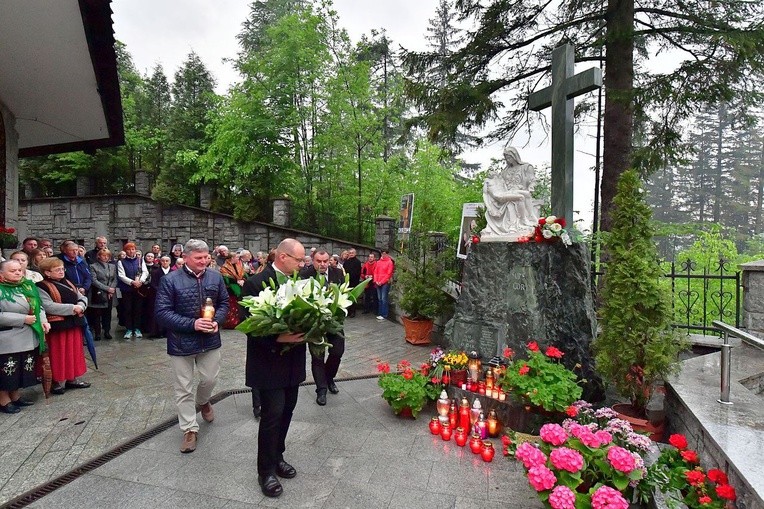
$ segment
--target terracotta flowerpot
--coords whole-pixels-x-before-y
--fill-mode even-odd
[[[413,420],[413,416],[412,409],[409,407],[403,407],[397,415],[404,418],[412,418]]]
[[[433,327],[433,320],[412,320],[406,317],[402,317],[406,341],[415,345],[426,345],[431,343],[429,338]]]
[[[649,433],[649,438],[654,441],[662,441],[665,433],[665,420],[658,423],[651,423],[646,417],[638,416],[631,405],[626,403],[619,403],[612,406],[613,410],[617,412],[619,418],[625,420],[630,423],[635,431]]]

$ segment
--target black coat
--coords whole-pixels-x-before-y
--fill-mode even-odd
[[[306,345],[301,343],[291,347],[284,351],[285,344],[277,343],[277,335],[256,337],[251,335],[247,335],[246,377],[245,382],[248,387],[263,389],[274,389],[299,386],[306,378]],[[267,286],[269,279],[273,280],[278,288],[276,272],[272,265],[268,265],[262,272],[249,278],[242,287],[242,298],[246,296],[256,296],[262,291],[264,281]],[[249,313],[242,307],[240,315],[243,320]]]
[[[344,283],[344,277],[342,271],[338,268],[329,266],[328,268],[327,279],[329,283],[333,283],[340,284]],[[317,278],[317,271],[313,265],[308,265],[303,268],[299,273],[300,279],[306,279],[312,277]]]
[[[360,260],[356,257],[346,259],[343,263],[343,267],[349,278],[350,287],[354,287],[358,285],[360,281],[362,269],[362,265]]]

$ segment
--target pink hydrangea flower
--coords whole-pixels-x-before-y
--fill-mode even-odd
[[[576,495],[569,487],[560,485],[555,487],[550,494],[548,500],[552,509],[575,509],[575,505]]]
[[[608,450],[607,455],[608,460],[614,469],[625,473],[629,473],[637,467],[633,456],[630,452],[623,448],[618,446],[613,446]]]
[[[598,437],[593,433],[589,430],[585,431],[587,432],[582,432],[578,437],[581,442],[586,446],[591,448],[595,448],[595,449],[600,447],[601,443]]]
[[[590,432],[589,428],[574,421],[569,422],[569,430],[570,434],[579,439],[582,434]]]
[[[542,426],[539,433],[542,440],[555,446],[559,446],[566,442],[568,435],[564,428],[560,424],[548,423]]]
[[[580,471],[583,467],[584,461],[583,456],[578,451],[565,447],[561,447],[551,451],[549,458],[552,464],[555,468],[573,473]]]
[[[599,430],[594,433],[596,437],[600,442],[603,445],[607,445],[611,443],[613,439],[612,435],[608,432],[604,430]]]
[[[529,442],[525,442],[518,446],[515,455],[518,460],[522,461],[526,469],[529,469],[536,466],[545,465],[547,458],[543,452]]]
[[[628,509],[629,505],[620,492],[608,486],[600,486],[592,495],[591,501],[592,509]]]
[[[557,479],[553,472],[550,469],[543,465],[538,465],[529,469],[527,475],[529,482],[536,491],[542,491],[551,489],[556,483]]]

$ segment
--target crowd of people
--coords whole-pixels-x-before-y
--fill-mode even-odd
[[[323,274],[329,282],[341,283],[347,278],[353,287],[363,279],[372,279],[363,296],[363,313],[375,313],[379,320],[387,318],[389,289],[395,266],[387,252],[371,253],[363,263],[353,248],[334,256],[321,247],[307,250],[296,239],[286,239],[269,252],[233,251],[223,244],[211,250],[204,241],[191,239],[185,245],[175,244],[166,255],[158,244],[142,254],[134,242],[126,242],[118,253],[110,251],[106,237],[97,237],[94,248],[89,251],[71,240],[59,245],[60,254],[53,256],[53,243],[46,239],[25,238],[21,249],[0,260],[0,413],[16,413],[34,402],[23,397],[20,390],[41,383],[44,363],[49,369],[51,393],[60,395],[71,389],[89,388],[90,384],[81,378],[87,370],[83,346],[85,333],[92,333],[95,341],[113,339],[112,312],[116,306],[118,322],[125,329],[124,339],[167,337],[167,349],[174,375],[174,390],[180,428],[184,432],[180,452],[189,453],[195,451],[199,426],[196,417],[199,407],[203,421],[212,422],[215,416],[210,400],[220,369],[220,328],[233,328],[248,315],[245,308],[237,304],[244,297],[258,294],[267,280],[279,281],[279,276],[308,278]],[[306,348],[301,334],[287,333],[271,337],[247,337],[246,383],[252,390],[253,414],[261,421],[258,439],[258,472],[261,489],[267,497],[279,496],[283,489],[277,478],[293,478],[298,472],[284,460],[285,440],[297,400],[298,387],[305,379]],[[345,348],[344,331],[326,338],[332,346],[325,355],[311,357],[311,369],[316,385],[316,404],[327,405],[327,394],[340,392],[335,380]],[[195,371],[200,383],[194,393],[193,382]],[[357,315],[355,304],[348,311],[348,318]],[[293,347],[282,353],[284,343]]]

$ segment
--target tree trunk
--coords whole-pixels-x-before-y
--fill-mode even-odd
[[[762,230],[762,205],[763,199],[762,195],[764,192],[764,142],[763,142],[760,150],[759,171],[759,176],[757,184],[757,197],[755,217],[755,225],[754,234],[759,234]]]
[[[608,0],[606,29],[607,33],[607,49],[605,59],[605,83],[606,97],[604,118],[603,157],[603,170],[601,188],[601,209],[600,230],[610,231],[611,221],[611,211],[619,177],[631,164],[633,128],[633,110],[632,106],[634,67],[633,55],[634,51],[634,0]]]
[[[726,105],[722,102],[719,107],[718,116],[717,134],[716,174],[714,195],[715,193],[713,212],[713,220],[716,224],[721,222],[721,202],[724,196],[723,189],[723,168],[722,164],[723,152],[723,133],[726,116]]]

